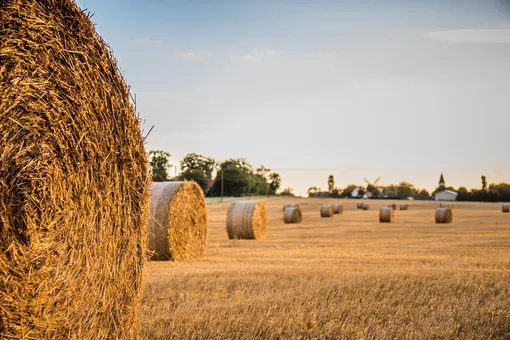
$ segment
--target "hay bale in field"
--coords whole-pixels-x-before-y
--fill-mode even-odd
[[[191,260],[199,258],[204,254],[207,243],[207,211],[203,191],[197,183],[193,182],[153,182],[150,187],[151,202],[148,229],[149,249],[153,252],[152,260]]]
[[[320,213],[321,217],[326,218],[333,217],[334,213],[334,211],[332,206],[328,204],[325,204],[321,206]]]
[[[447,208],[451,210],[453,209],[453,205],[451,204],[442,202],[441,204],[440,202],[440,208]]]
[[[403,211],[408,210],[408,204],[400,204],[400,210]]]
[[[285,209],[283,220],[284,218],[284,223],[289,224],[297,224],[302,222],[302,215],[301,210],[297,207],[289,207]]]
[[[362,202],[357,202],[357,209],[362,209],[364,203]]]
[[[502,212],[505,213],[510,213],[510,204],[503,204],[502,207]]]
[[[132,339],[137,333],[137,319],[142,280],[142,268],[147,256],[146,224],[148,217],[148,189],[150,181],[147,158],[138,119],[130,102],[129,91],[106,44],[98,35],[88,16],[71,0],[3,0],[0,5],[1,28],[0,33],[0,258],[0,331],[2,338],[51,339],[81,338],[86,339]]]
[[[298,208],[300,208],[298,204],[284,204],[283,207],[282,211],[284,212],[286,208],[292,207],[300,209]]]
[[[391,208],[394,210],[398,209],[397,208],[397,205],[394,203],[390,204],[387,206]]]
[[[435,217],[435,222],[438,223],[452,223],[453,218],[452,211],[452,210],[446,207],[442,207],[444,208],[439,208],[436,210]]]
[[[267,228],[267,217],[265,207],[261,202],[253,201],[247,202],[232,202],[228,208],[226,226],[229,239],[249,239],[262,240],[266,238]]]
[[[340,204],[334,204],[332,205],[334,214],[342,214],[343,212],[343,206]]]
[[[380,209],[380,211],[379,218],[381,223],[392,223],[394,220],[394,209],[391,207],[384,207]]]
[[[367,211],[365,210],[369,210],[369,204],[364,202],[362,205],[361,209]]]

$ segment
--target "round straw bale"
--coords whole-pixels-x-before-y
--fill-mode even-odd
[[[295,204],[284,204],[283,207],[282,211],[284,212],[286,208],[293,207],[298,208],[299,210],[299,205]]]
[[[400,204],[400,210],[405,211],[403,210],[408,210],[409,206],[408,208],[408,204]]]
[[[253,201],[247,202],[232,202],[228,208],[226,226],[229,239],[248,239],[263,240],[266,238],[267,230],[267,217],[265,207],[261,202]]]
[[[435,215],[435,219],[436,223],[452,223],[453,218],[452,211],[448,208],[438,208],[436,211]]]
[[[203,191],[197,183],[193,182],[153,182],[150,187],[151,201],[148,227],[149,249],[153,252],[152,260],[191,260],[199,258],[204,254],[207,243],[207,211]]]
[[[362,205],[361,209],[364,210],[369,210],[369,204],[364,202]]]
[[[288,224],[292,224],[301,223],[302,221],[302,214],[300,209],[296,207],[289,207],[285,209],[284,214],[284,223]]]
[[[391,209],[396,210],[397,206],[395,203],[391,203],[393,204],[389,204],[388,207],[393,208]]]
[[[326,218],[333,217],[334,213],[333,207],[332,206],[328,204],[324,204],[323,206],[322,204],[320,211],[321,217]]]
[[[505,213],[510,213],[510,204],[503,204],[502,207],[502,212]]]
[[[144,263],[148,256],[146,238],[149,203],[148,189],[150,181],[147,158],[139,121],[130,102],[129,91],[106,44],[98,35],[88,16],[71,0],[0,0],[0,128],[0,333],[2,338],[31,339],[127,339],[135,337]]]
[[[391,207],[384,207],[380,209],[380,211],[379,218],[381,223],[392,223],[394,220],[394,209]]]
[[[340,204],[334,204],[332,205],[334,214],[342,214],[343,212],[343,206]]]
[[[357,209],[362,209],[363,203],[364,202],[357,202]]]
[[[442,202],[441,204],[440,202],[440,208],[447,208],[451,210],[453,207],[453,205],[451,204]]]

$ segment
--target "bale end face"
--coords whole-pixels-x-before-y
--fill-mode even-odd
[[[343,206],[340,204],[334,204],[332,205],[334,214],[342,214],[343,212]]]
[[[300,209],[296,207],[289,207],[285,209],[284,214],[284,223],[289,224],[297,224],[302,222],[302,214]]]
[[[380,209],[380,211],[379,218],[381,223],[393,223],[394,219],[394,209],[390,207],[384,207]]]
[[[267,216],[265,208],[261,202],[253,201],[247,202],[232,202],[228,208],[226,226],[227,232],[229,239],[263,240],[266,238],[267,230]]]
[[[320,214],[322,218],[328,218],[333,217],[334,213],[333,208],[331,205],[325,204],[326,205],[322,205],[320,210]]]
[[[397,206],[395,203],[391,203],[393,204],[389,204],[388,207],[393,208],[391,209],[396,210]]]
[[[503,204],[502,207],[502,212],[505,213],[510,213],[510,204]]]
[[[447,224],[452,223],[453,218],[452,211],[451,209],[447,208],[439,208],[436,210],[435,217],[435,222],[439,224]]]

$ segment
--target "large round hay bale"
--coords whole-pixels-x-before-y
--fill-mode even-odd
[[[362,209],[364,203],[362,202],[357,202],[357,209]]]
[[[443,202],[441,203],[440,204],[440,208],[447,208],[451,210],[453,209],[453,205],[448,203]]]
[[[282,211],[284,212],[286,209],[287,208],[292,207],[300,209],[298,208],[300,208],[298,204],[284,204],[283,207]]]
[[[397,205],[394,203],[392,203],[387,206],[391,208],[394,210],[398,209],[397,208]]]
[[[365,210],[369,210],[369,204],[365,202],[362,204],[362,205],[361,209],[367,211]]]
[[[510,204],[503,204],[502,207],[502,212],[505,213],[510,213]]]
[[[334,213],[333,208],[332,206],[328,204],[325,204],[321,206],[320,213],[321,217],[326,218],[333,217]]]
[[[403,211],[408,210],[409,208],[408,204],[400,204],[400,210]]]
[[[148,229],[149,249],[153,252],[151,260],[191,260],[199,258],[205,253],[207,242],[207,211],[203,191],[197,183],[193,182],[153,182],[150,187],[151,202]]]
[[[392,223],[394,220],[394,209],[391,207],[384,207],[380,209],[380,211],[379,218],[381,223]]]
[[[453,218],[452,211],[451,209],[444,207],[446,208],[438,208],[436,211],[435,215],[435,219],[436,223],[452,223]]]
[[[343,212],[343,206],[340,204],[334,204],[332,205],[334,214],[342,214]]]
[[[1,28],[0,33],[0,272],[0,332],[2,338],[33,339],[127,339],[136,336],[138,308],[141,289],[143,264],[147,257],[146,225],[148,217],[148,188],[150,180],[146,153],[138,119],[130,102],[128,89],[106,44],[97,34],[87,15],[71,0],[5,0],[0,3]]]
[[[284,223],[289,224],[294,224],[301,223],[302,221],[302,214],[300,209],[296,207],[289,207],[285,209],[284,214]]]
[[[267,228],[267,217],[265,207],[261,202],[253,201],[247,202],[232,202],[228,208],[226,226],[229,239],[249,239],[262,240],[266,238]]]

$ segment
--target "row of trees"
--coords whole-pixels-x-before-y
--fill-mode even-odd
[[[498,202],[502,201],[506,202],[510,202],[510,183],[498,183],[496,184],[491,184],[487,186],[482,186],[482,189],[472,189],[470,191],[464,187],[460,187],[457,192],[458,193],[457,200],[460,201],[467,201],[490,202]]]
[[[163,181],[170,180],[185,180],[194,181],[199,184],[204,191],[209,196],[238,196],[257,195],[275,195],[281,187],[281,176],[262,165],[258,168],[254,169],[252,165],[245,159],[241,158],[237,159],[231,158],[222,162],[218,162],[210,157],[195,153],[190,153],[186,155],[180,163],[180,173],[172,178],[170,178],[168,171],[170,167],[170,154],[161,150],[150,150],[149,155],[150,164],[154,176],[159,176]]]

